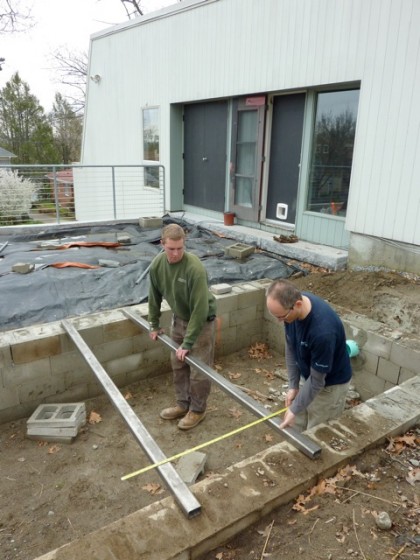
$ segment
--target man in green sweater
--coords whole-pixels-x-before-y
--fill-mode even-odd
[[[209,290],[206,270],[198,257],[185,251],[185,232],[178,224],[170,224],[162,229],[161,244],[164,251],[153,259],[150,270],[150,282],[148,304],[148,318],[150,325],[150,338],[154,340],[163,332],[160,327],[161,305],[163,298],[167,301],[173,313],[171,329],[171,337],[179,346],[175,352],[171,352],[171,361],[176,399],[176,405],[162,410],[160,414],[161,418],[171,420],[179,418],[178,427],[183,430],[191,429],[198,425],[205,417],[207,401],[211,387],[211,381],[197,369],[188,365],[185,361],[187,354],[212,366],[214,357],[216,304],[214,296]]]

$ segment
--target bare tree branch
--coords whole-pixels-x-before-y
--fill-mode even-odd
[[[55,50],[52,54],[53,63],[52,70],[56,71],[59,77],[58,81],[62,84],[71,88],[73,94],[66,94],[65,97],[70,103],[75,113],[83,112],[85,104],[86,84],[88,61],[88,56],[86,52],[81,52],[71,51],[66,47]]]
[[[20,0],[0,0],[0,33],[7,33],[24,31],[33,26],[33,19],[31,15],[31,10],[26,6],[22,8]]]

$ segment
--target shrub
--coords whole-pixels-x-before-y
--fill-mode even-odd
[[[8,169],[0,169],[0,223],[5,224],[22,223],[22,217],[29,214],[35,190],[35,185],[29,179],[19,176],[17,171],[13,171]]]

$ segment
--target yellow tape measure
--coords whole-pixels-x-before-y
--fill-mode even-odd
[[[144,473],[162,465],[175,460],[190,453],[203,448],[241,432],[256,425],[274,417],[286,411],[287,407],[252,422],[216,438],[184,451],[141,469],[121,477],[121,480],[124,481],[128,479]]]

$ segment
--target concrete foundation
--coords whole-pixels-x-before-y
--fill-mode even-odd
[[[420,275],[420,269],[419,246],[380,238],[352,233],[350,237],[350,245],[348,255],[348,264],[349,268],[355,269],[359,268],[366,269],[376,268],[390,270],[394,270]]]
[[[307,434],[323,447],[320,459],[311,460],[287,443],[282,443],[231,467],[223,474],[203,480],[192,486],[194,493],[202,506],[202,513],[194,519],[187,519],[172,497],[166,498],[83,538],[42,556],[42,560],[65,560],[88,556],[93,560],[123,558],[127,560],[184,560],[196,558],[227,540],[275,508],[287,502],[312,485],[321,477],[329,476],[355,456],[389,436],[402,433],[420,420],[420,351],[416,348],[388,337],[374,322],[338,310],[345,324],[347,338],[356,341],[360,349],[358,356],[352,359],[354,370],[353,384],[366,402],[346,412],[339,421],[315,427]],[[0,423],[30,416],[39,405],[45,403],[72,403],[103,394],[103,390],[59,322],[3,332],[0,347]],[[169,351],[152,343],[147,334],[126,317],[121,310],[117,310],[73,319],[71,321],[117,386],[122,387],[131,383],[170,370]],[[235,352],[256,342],[265,342],[282,353],[282,325],[267,313],[265,303],[265,290],[271,280],[262,280],[233,286],[231,292],[217,295],[217,339],[216,354],[223,355]],[[347,443],[345,451],[337,451],[328,444],[337,435]],[[131,312],[147,316],[147,304],[130,307]],[[163,325],[168,329],[171,317],[169,307],[163,307]],[[303,464],[304,475],[298,476],[294,466]],[[273,482],[268,485],[263,482],[268,477]]]
[[[202,514],[188,521],[170,496],[97,531],[42,556],[37,560],[71,560],[87,556],[93,560],[193,560],[227,541],[263,516],[294,498],[315,484],[319,479],[333,475],[336,471],[366,449],[384,441],[386,437],[402,433],[420,420],[420,378],[418,376],[346,412],[339,420],[312,429],[306,433],[321,445],[323,450],[320,458],[314,461],[305,457],[287,443],[280,443],[257,455],[234,465],[223,474],[199,482],[192,487],[195,495],[202,505]],[[338,451],[329,445],[333,437],[338,437],[345,442],[345,450]]]

